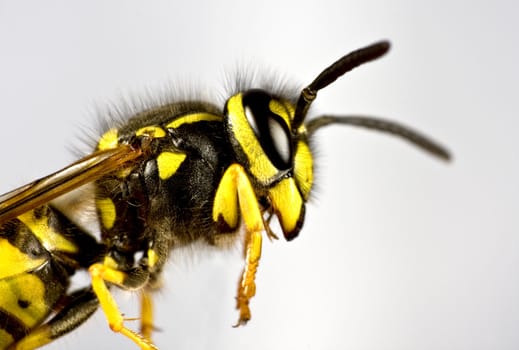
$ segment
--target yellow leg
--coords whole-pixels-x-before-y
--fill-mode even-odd
[[[92,280],[92,286],[107,320],[108,324],[112,331],[120,333],[131,339],[135,343],[143,350],[159,350],[148,338],[124,326],[124,320],[122,315],[117,306],[117,305],[106,284],[107,282],[119,285],[123,285],[127,275],[123,272],[109,267],[99,263],[97,263],[90,266],[89,270]]]
[[[256,293],[255,277],[261,255],[262,237],[260,232],[246,232],[245,256],[246,262],[238,287],[237,300],[237,309],[239,309],[240,314],[238,322],[233,326],[236,327],[246,324],[250,320],[251,316],[249,305],[250,300]]]
[[[151,342],[151,336],[154,329],[153,320],[153,306],[151,293],[144,289],[141,293],[141,325],[140,332],[147,340]]]
[[[262,212],[251,183],[245,171],[241,165],[233,164],[227,169],[221,182],[226,184],[226,189],[227,193],[237,193],[239,209],[246,228],[244,249],[245,255],[245,265],[241,279],[238,286],[237,301],[237,308],[240,314],[238,322],[235,326],[244,325],[250,320],[251,316],[249,305],[250,300],[255,294],[256,287],[255,282],[255,277],[261,255],[262,238],[261,234],[265,229],[265,224],[263,218]],[[227,208],[233,208],[232,203],[228,202]],[[224,208],[226,203],[222,203],[220,207]],[[234,198],[232,195],[228,201]]]

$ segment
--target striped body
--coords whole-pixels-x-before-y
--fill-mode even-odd
[[[236,304],[239,314],[237,326],[246,324],[252,318],[249,305],[256,292],[255,277],[260,262],[263,236],[278,238],[269,225],[274,216],[286,240],[294,239],[303,227],[306,205],[313,187],[314,167],[310,141],[316,131],[324,126],[334,124],[356,125],[397,135],[443,159],[449,159],[449,153],[442,147],[420,134],[397,123],[370,117],[323,115],[307,121],[307,113],[318,92],[348,71],[385,54],[389,48],[388,42],[380,42],[345,55],[317,76],[311,84],[298,93],[282,89],[251,89],[238,92],[228,98],[222,109],[208,103],[197,101],[175,102],[143,110],[105,131],[93,152],[63,169],[0,197],[0,350],[26,350],[38,348],[75,329],[101,307],[110,329],[127,337],[143,350],[157,350],[151,339],[152,331],[160,326],[153,323],[151,293],[172,250],[199,240],[215,246],[237,236],[238,229],[243,228],[244,267],[237,289]],[[48,203],[61,195],[91,182],[101,231],[99,241],[75,225]],[[141,299],[140,331],[127,328],[124,315],[110,292],[114,287],[139,291]],[[68,290],[70,278],[77,270],[87,269],[91,280],[89,285],[75,291]]]
[[[42,257],[32,257],[31,253],[24,251],[19,254],[24,260],[19,271],[13,268],[16,259],[10,252],[1,261],[5,267],[0,282],[16,292],[0,294],[0,305],[0,319],[5,326],[0,325],[0,349],[32,332],[54,315],[57,320],[72,310],[81,314],[81,321],[71,322],[70,328],[76,327],[90,316],[98,299],[92,297],[82,302],[89,308],[70,301],[69,278],[76,270],[88,268],[95,264],[103,264],[123,273],[124,277],[113,283],[127,289],[152,288],[173,248],[201,240],[211,245],[217,245],[234,237],[243,219],[247,222],[251,216],[256,227],[263,230],[263,213],[282,213],[280,203],[292,201],[296,204],[289,217],[290,236],[299,231],[304,213],[303,201],[307,198],[311,185],[311,156],[305,141],[299,141],[295,158],[300,162],[296,179],[301,183],[301,190],[297,189],[293,178],[277,170],[266,155],[250,149],[260,146],[252,129],[245,129],[243,123],[247,121],[243,109],[236,114],[237,106],[229,106],[235,113],[233,123],[239,125],[239,130],[233,130],[233,125],[226,125],[226,115],[210,104],[195,102],[184,102],[146,111],[137,115],[123,124],[104,133],[97,146],[97,152],[129,145],[145,150],[139,159],[101,177],[95,183],[95,201],[101,229],[101,241],[97,242],[89,235],[74,225],[53,207],[46,205],[24,214],[4,224],[0,250],[4,253],[35,246]],[[228,173],[237,163],[248,194],[240,201],[248,203],[255,214],[241,213],[235,181]],[[53,326],[43,335],[32,336],[40,345],[63,332],[52,335]],[[283,110],[281,121],[290,127],[290,110]],[[33,300],[33,309],[26,315],[25,299]],[[30,285],[30,291],[26,292],[15,287],[22,283]],[[283,107],[279,103],[272,108],[279,113]],[[134,260],[140,252],[143,258]],[[12,243],[7,237],[15,237]],[[250,169],[247,175],[244,169]]]
[[[24,214],[4,224],[0,228],[0,349],[4,349],[10,344],[22,338],[37,327],[59,308],[59,303],[67,296],[70,276],[79,268],[87,266],[93,259],[92,255],[96,250],[96,244],[92,238],[83,234],[67,219],[52,207],[45,205]],[[88,255],[79,250],[84,248]]]

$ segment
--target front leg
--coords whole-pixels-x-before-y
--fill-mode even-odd
[[[249,301],[255,294],[256,290],[255,277],[261,256],[262,239],[261,232],[246,232],[245,242],[245,266],[240,280],[238,285],[237,300],[237,308],[240,312],[240,316],[238,322],[232,327],[237,327],[241,325],[245,325],[251,318],[251,314],[249,306]]]
[[[263,219],[262,212],[251,183],[245,171],[241,165],[233,164],[225,171],[216,193],[213,209],[213,217],[214,221],[229,228],[236,228],[240,214],[245,226],[245,240],[244,244],[245,266],[240,280],[238,285],[237,302],[237,308],[240,314],[239,319],[235,326],[244,325],[250,320],[251,316],[249,305],[250,300],[255,294],[256,288],[255,281],[255,277],[261,256],[262,238],[261,234],[265,229],[265,224]]]

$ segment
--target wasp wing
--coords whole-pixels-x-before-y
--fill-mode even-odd
[[[28,211],[46,203],[62,195],[80,187],[118,169],[123,165],[136,159],[142,154],[142,150],[128,145],[121,145],[115,148],[97,151],[54,173],[0,196],[0,225]]]

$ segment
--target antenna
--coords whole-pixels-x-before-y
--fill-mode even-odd
[[[294,117],[293,126],[295,131],[302,124],[306,116],[308,110],[311,104],[315,100],[318,91],[332,83],[347,72],[363,64],[376,59],[388,52],[391,44],[387,41],[381,41],[352,52],[344,56],[323,71],[316,77],[312,83],[302,90],[296,105],[296,109]]]

